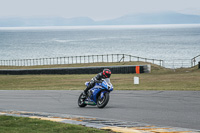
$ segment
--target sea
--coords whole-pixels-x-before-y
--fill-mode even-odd
[[[0,27],[0,60],[28,59],[59,57],[76,56],[91,55],[114,54],[125,54],[147,58],[163,60],[189,60],[198,55],[200,55],[200,24],[172,24],[170,25],[143,25],[109,26],[75,26],[53,27]]]

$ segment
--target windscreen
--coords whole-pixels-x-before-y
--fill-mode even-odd
[[[110,82],[110,78],[105,78],[105,80],[108,84],[108,85],[112,84]]]

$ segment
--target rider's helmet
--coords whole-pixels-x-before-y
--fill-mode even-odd
[[[111,71],[108,69],[104,69],[103,72],[103,77],[106,78],[110,78],[111,74]]]

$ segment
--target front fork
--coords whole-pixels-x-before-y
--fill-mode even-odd
[[[101,100],[103,98],[105,93],[110,93],[107,91],[102,91],[101,94]]]

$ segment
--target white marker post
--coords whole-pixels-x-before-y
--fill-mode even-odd
[[[134,84],[139,84],[139,77],[134,76]]]

